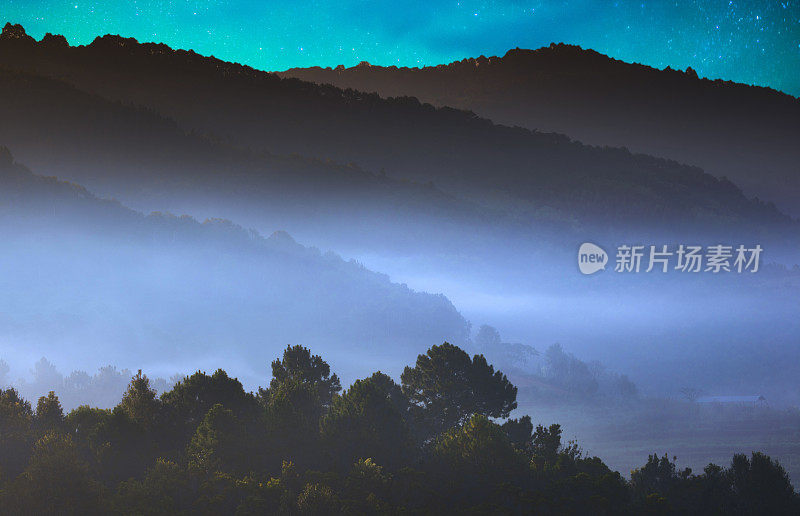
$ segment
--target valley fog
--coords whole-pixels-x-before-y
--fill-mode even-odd
[[[777,507],[800,507],[794,488],[800,476],[800,220],[796,219],[798,99],[774,90],[700,78],[694,70],[652,69],[565,44],[425,68],[371,67],[294,69],[278,73],[118,35],[101,35],[83,46],[47,32],[39,41],[9,22],[0,36],[0,503],[38,504],[36,478],[65,463],[52,478],[85,480],[81,488],[119,513],[228,513],[329,514],[334,506],[358,513],[532,512],[580,514],[666,513],[674,507],[757,507],[765,485]],[[684,245],[698,253],[696,273],[685,264]],[[627,252],[643,251],[636,270]],[[580,265],[579,250],[585,245],[592,257]],[[657,249],[663,261],[647,261]]]

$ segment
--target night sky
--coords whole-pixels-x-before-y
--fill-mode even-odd
[[[578,44],[624,60],[683,69],[690,65],[702,76],[770,86],[800,96],[800,0],[770,1],[736,0],[608,1],[586,0],[556,1],[477,0],[419,1],[356,0],[320,1],[298,0],[281,2],[258,0],[108,0],[104,1],[0,0],[0,18],[21,24],[38,40],[46,31],[65,35],[71,44],[87,44],[98,34],[111,33],[134,37],[141,41],[156,41],[268,70],[281,70],[296,66],[355,64],[364,59],[374,64],[415,66],[437,64],[480,55],[501,55],[511,47],[538,48],[554,41]]]

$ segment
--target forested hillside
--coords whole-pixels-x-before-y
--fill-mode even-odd
[[[241,367],[248,378],[260,373],[250,358],[268,355],[289,341],[352,349],[378,345],[377,356],[408,356],[420,338],[452,339],[458,343],[467,338],[468,324],[444,296],[416,292],[354,262],[298,244],[286,232],[276,232],[268,238],[224,220],[211,219],[201,223],[190,217],[156,213],[145,216],[114,202],[97,198],[79,186],[36,175],[14,161],[5,147],[0,154],[0,232],[5,246],[0,262],[3,273],[2,331],[4,342],[16,344],[5,351],[3,358],[19,360],[31,353],[27,343],[50,342],[45,353],[59,362],[75,363],[73,356],[83,354],[83,365],[92,365],[93,350],[109,348],[123,365],[133,359],[174,372],[176,362],[202,364],[213,359]],[[351,375],[363,365],[342,355],[342,367]],[[35,354],[44,350],[37,344]]]
[[[598,145],[624,146],[634,151],[673,159],[700,167],[718,177],[728,177],[752,196],[775,201],[781,209],[797,217],[800,213],[795,201],[800,190],[800,151],[795,143],[800,137],[800,99],[771,89],[724,81],[702,79],[692,70],[659,69],[616,60],[592,50],[564,44],[552,44],[536,50],[514,49],[501,56],[472,58],[443,65],[420,68],[379,67],[363,63],[354,67],[290,69],[279,75],[368,92],[376,92],[385,97],[412,96],[436,106],[449,106],[472,111],[497,123],[566,134],[583,142]]]
[[[391,177],[433,183],[446,192],[529,216],[555,210],[557,217],[574,219],[582,223],[599,218],[608,223],[665,226],[690,222],[698,227],[732,217],[739,222],[770,224],[782,217],[775,209],[750,202],[734,185],[672,161],[631,154],[625,150],[590,147],[558,135],[496,125],[469,112],[423,104],[412,97],[385,99],[373,94],[298,81],[158,44],[145,44],[117,36],[101,36],[88,46],[70,47],[63,38],[51,35],[36,43],[20,26],[7,25],[0,40],[0,66],[58,79],[105,98],[143,106],[172,119],[185,131],[198,131],[234,145],[284,155],[294,153],[346,163],[355,162],[369,171],[384,171]],[[34,159],[37,143],[24,141],[21,136],[11,143],[24,149],[21,157]],[[41,159],[33,165],[57,174],[59,164]],[[85,170],[92,170],[92,154],[83,157]],[[58,125],[54,123],[55,133],[47,148],[56,147]],[[16,93],[24,98],[29,92]]]

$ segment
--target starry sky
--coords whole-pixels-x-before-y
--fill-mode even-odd
[[[660,67],[693,68],[702,76],[769,86],[800,97],[800,0],[529,0],[390,0],[303,0],[283,1],[257,0],[0,0],[0,21],[20,23],[38,40],[46,31],[65,35],[72,45],[89,43],[96,35],[109,33],[135,37],[140,41],[156,41],[268,70],[280,70],[297,66],[350,66],[365,60],[373,64],[407,66],[433,65],[481,55],[503,55],[510,47],[537,48],[555,41],[582,45],[620,59]]]

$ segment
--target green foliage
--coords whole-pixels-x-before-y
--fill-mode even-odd
[[[562,430],[559,424],[552,424],[546,428],[542,425],[537,425],[532,437],[533,451],[534,457],[545,462],[554,463],[561,448],[561,440]]]
[[[20,398],[16,390],[10,388],[6,390],[0,389],[0,471],[4,476],[13,478],[24,468],[33,439],[30,430],[33,419],[33,413],[30,403]]]
[[[526,415],[516,419],[509,419],[501,425],[509,440],[516,449],[527,452],[531,452],[533,445],[533,425],[530,416]]]
[[[255,399],[253,395],[245,391],[241,383],[237,379],[229,377],[226,372],[220,369],[209,375],[199,371],[177,383],[172,389],[161,396],[161,400],[170,412],[170,418],[180,418],[184,424],[190,427],[196,427],[210,409],[217,404],[221,404],[235,413],[239,417],[244,417],[248,411],[254,411]]]
[[[800,510],[800,500],[794,490],[783,467],[762,453],[754,452],[750,458],[743,454],[735,454],[728,469],[710,463],[701,475],[692,475],[689,469],[677,470],[674,459],[670,461],[666,455],[660,458],[655,455],[650,456],[646,465],[631,473],[631,490],[635,504],[644,509],[651,510],[655,507],[675,513],[694,514],[720,513],[727,514],[797,514]]]
[[[744,514],[797,514],[800,508],[796,494],[783,467],[769,457],[759,452],[754,452],[749,460],[743,453],[734,455],[729,472],[731,479],[733,495],[733,511]]]
[[[359,459],[375,459],[379,463],[395,467],[409,460],[413,453],[413,446],[409,421],[409,403],[399,386],[389,377],[378,372],[367,379],[357,381],[340,396],[334,398],[329,413],[321,420],[321,435],[325,450],[338,452],[333,462],[340,468],[348,467]]]
[[[145,515],[232,514],[485,514],[798,514],[800,502],[783,468],[764,454],[735,455],[729,469],[710,464],[699,476],[677,468],[675,460],[654,455],[626,481],[596,457],[584,457],[576,443],[563,443],[560,425],[534,426],[529,416],[495,422],[492,418],[507,417],[514,404],[514,388],[479,355],[471,359],[455,345],[434,346],[403,374],[402,388],[383,372],[355,382],[341,394],[338,379],[323,360],[301,347],[291,347],[273,364],[274,380],[255,397],[220,369],[210,376],[197,372],[158,399],[142,372],[136,373],[120,403],[111,411],[81,406],[64,416],[57,396],[52,392],[38,400],[36,411],[12,389],[0,390],[0,511],[4,514],[128,514]],[[425,434],[415,431],[419,421],[429,426]],[[442,431],[429,433],[436,424]]]
[[[403,391],[417,408],[418,417],[431,436],[463,423],[473,415],[478,414],[498,418],[506,418],[516,405],[517,388],[511,384],[503,373],[494,369],[482,355],[475,355],[472,359],[461,349],[446,342],[442,345],[431,347],[425,355],[419,355],[414,368],[406,367],[401,377]]]
[[[247,443],[248,439],[243,427],[233,412],[225,408],[220,404],[216,404],[208,412],[196,431],[189,444],[188,452],[189,466],[210,472],[224,472],[237,473],[245,471],[249,462]]]
[[[300,515],[317,516],[326,516],[338,512],[338,502],[332,491],[328,486],[317,484],[307,484],[298,497],[297,502],[297,509]]]
[[[294,379],[290,379],[271,388],[269,394],[266,405],[266,411],[269,423],[274,428],[288,431],[292,429],[305,433],[314,432],[324,412],[324,408],[317,389],[313,385]]]
[[[225,371],[217,370],[210,376],[200,371],[176,383],[172,389],[161,396],[165,420],[162,430],[165,447],[168,451],[184,448],[211,408],[218,404],[231,411],[242,424],[251,427],[253,422],[261,417],[261,412],[254,394],[246,392],[238,379],[229,377]],[[180,454],[172,454],[176,459]]]
[[[290,346],[284,351],[282,359],[272,362],[273,377],[268,389],[260,389],[259,398],[265,410],[265,421],[270,443],[266,454],[290,460],[306,467],[318,465],[320,461],[319,436],[320,421],[328,411],[334,397],[341,389],[340,383],[337,375],[330,372],[330,367],[320,356],[311,354],[310,350],[301,346]]]
[[[88,447],[92,460],[91,464],[105,484],[111,486],[129,478],[141,476],[159,455],[158,447],[160,434],[155,432],[152,427],[147,427],[130,418],[127,412],[118,405],[106,415],[100,416],[96,427],[88,433]]]
[[[176,463],[162,459],[157,459],[154,465],[141,480],[131,479],[120,483],[111,503],[118,514],[136,514],[171,515],[190,514],[194,501],[197,497],[197,479],[190,471]]]
[[[654,454],[649,456],[646,464],[642,467],[631,472],[631,485],[634,496],[645,500],[651,495],[655,493],[662,495],[666,495],[670,493],[676,485],[687,478],[691,475],[691,470],[687,469],[682,471],[678,471],[674,457],[671,461],[666,454],[660,458]]]
[[[347,499],[341,501],[348,513],[369,514],[379,514],[388,512],[389,504],[387,500],[389,493],[389,488],[392,478],[384,472],[384,468],[369,458],[359,460],[353,464],[344,484],[343,491]]]
[[[133,377],[126,392],[125,392],[119,405],[120,409],[127,415],[130,420],[146,428],[148,428],[155,424],[160,408],[160,403],[156,396],[156,392],[150,388],[150,383],[148,378],[139,370],[137,374]]]
[[[36,412],[34,418],[34,423],[40,432],[57,431],[63,430],[65,418],[61,404],[54,391],[50,391],[47,396],[40,397],[37,404]]]
[[[269,389],[265,410],[265,429],[267,437],[265,456],[277,458],[276,463],[282,460],[288,460],[306,467],[315,467],[321,459],[319,448],[319,430],[320,420],[324,413],[324,408],[319,397],[319,391],[314,385],[294,379],[290,379]]]
[[[317,390],[318,398],[323,406],[329,406],[334,395],[341,390],[341,385],[337,374],[331,375],[330,366],[318,355],[312,355],[309,349],[302,346],[287,346],[282,359],[272,362],[272,379],[270,383],[270,390],[278,388],[282,385],[293,383],[312,385]],[[262,397],[268,397],[268,392],[262,391]]]
[[[481,512],[511,512],[519,503],[518,496],[530,474],[525,456],[517,452],[501,426],[482,415],[475,415],[461,426],[452,428],[439,437],[433,447],[431,466],[432,478],[435,484],[434,491],[439,497],[440,511],[455,510],[462,513],[471,510]]]
[[[517,453],[501,426],[493,422],[483,415],[475,415],[461,426],[451,428],[438,439],[433,450],[434,457],[447,469],[465,476],[474,475],[485,479],[498,476],[506,477],[514,472],[521,472],[525,466],[523,456]]]
[[[97,483],[90,478],[86,464],[79,459],[76,448],[70,436],[49,432],[36,442],[28,465],[24,473],[17,478],[13,487],[14,496],[7,496],[4,501],[14,508],[11,512],[22,512],[34,514],[71,514],[80,515],[101,513],[100,489]]]
[[[112,416],[112,410],[93,408],[86,405],[82,405],[71,411],[66,415],[64,425],[66,433],[72,436],[80,456],[85,461],[91,465],[96,463],[98,449],[97,446],[99,442],[98,435],[99,429],[108,427],[108,421]]]

